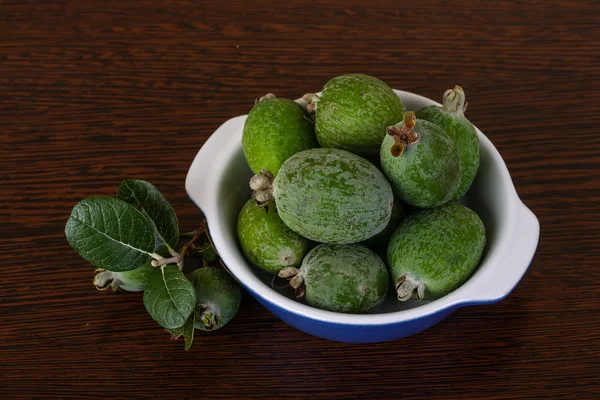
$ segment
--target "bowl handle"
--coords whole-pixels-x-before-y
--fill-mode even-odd
[[[230,119],[224,123],[208,138],[199,151],[191,165],[186,178],[185,187],[189,197],[194,201],[208,219],[213,215],[217,205],[214,194],[218,187],[218,176],[210,171],[220,171],[222,166],[219,164],[229,162],[229,156],[237,141],[242,139],[237,135],[232,135],[232,132],[241,132],[247,115],[243,115]]]
[[[465,303],[471,304],[481,304],[498,302],[505,298],[516,286],[524,275],[530,264],[536,250],[539,239],[540,227],[538,220],[531,210],[522,203],[519,204],[517,216],[517,231],[514,236],[511,244],[508,256],[503,260],[501,268],[497,268],[497,272],[493,274],[488,275],[483,282],[479,282],[470,294],[470,300]]]

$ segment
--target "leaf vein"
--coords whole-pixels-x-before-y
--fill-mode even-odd
[[[86,222],[74,217],[75,220],[85,226],[93,230],[99,234],[113,241],[129,248],[136,251],[149,255],[151,255],[152,254],[142,249],[137,248],[121,241],[117,240],[114,238],[99,230],[95,227],[94,226],[87,223]]]

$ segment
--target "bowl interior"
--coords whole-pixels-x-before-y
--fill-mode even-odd
[[[478,129],[481,153],[480,168],[473,184],[469,191],[459,202],[478,213],[486,227],[487,243],[483,258],[478,269],[467,282],[455,291],[467,290],[469,282],[477,279],[486,265],[487,260],[500,251],[498,236],[502,234],[508,221],[511,192],[500,182],[506,182],[507,175],[503,161],[489,140]],[[241,208],[250,196],[248,185],[252,173],[245,160],[241,146],[241,128],[232,133],[231,140],[234,144],[234,149],[226,160],[220,160],[223,166],[222,171],[217,178],[217,196],[219,203],[215,218],[219,223],[225,242],[233,244],[226,250],[233,253],[232,258],[244,261],[242,265],[236,265],[236,269],[241,268],[246,269],[259,279],[265,287],[254,292],[272,291],[271,285],[272,276],[247,264],[239,246],[236,231],[237,218]],[[396,300],[391,287],[386,302],[373,313],[395,313],[426,305],[428,302],[412,300],[401,302]],[[398,92],[408,110],[416,111],[427,105],[439,104],[423,97],[403,92]],[[279,295],[297,301],[289,287],[287,290],[278,290]],[[428,303],[434,303],[443,300],[439,299]],[[220,253],[225,249],[216,248]],[[215,172],[220,169],[215,165]]]

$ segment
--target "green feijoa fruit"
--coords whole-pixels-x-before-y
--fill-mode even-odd
[[[383,262],[374,252],[360,245],[338,245],[322,244],[312,249],[305,258],[300,269],[290,267],[281,271],[279,276],[290,280],[290,285],[295,288],[297,297],[305,297],[308,304],[314,307],[326,310],[348,313],[367,313],[382,303],[387,293],[389,282],[389,274],[387,268]]]
[[[274,180],[270,174],[258,174],[251,179],[250,186],[254,191],[257,202],[264,203],[275,200],[279,216],[288,227],[299,234],[316,242],[337,244],[356,243],[367,239],[382,231],[390,220],[393,203],[393,194],[390,185],[380,171],[372,164],[363,158],[344,150],[329,148],[317,148],[297,153],[285,161]]]
[[[95,287],[99,290],[105,290],[110,287],[114,291],[116,291],[120,288],[126,291],[133,292],[139,292],[143,291],[148,277],[154,268],[151,263],[153,260],[149,260],[141,266],[133,270],[117,272],[105,270],[101,268],[96,269],[96,275],[93,281]]]
[[[390,238],[399,225],[406,217],[406,213],[402,207],[401,202],[394,198],[394,201],[391,217],[387,225],[381,232],[370,238],[360,243],[374,251],[378,252],[387,250]]]
[[[282,268],[299,266],[310,247],[310,241],[288,228],[278,215],[275,202],[264,206],[257,205],[256,200],[251,198],[244,205],[239,215],[237,226],[237,232],[242,251],[251,264],[269,273],[276,275]]]
[[[439,127],[427,121],[417,120],[413,112],[406,112],[402,123],[387,128],[388,133],[381,144],[381,166],[384,173],[391,183],[396,195],[410,205],[422,208],[427,208],[441,205],[454,198],[460,181],[460,165],[458,153],[450,137]]]
[[[402,301],[407,300],[415,295],[417,299],[435,299],[450,293],[466,281],[479,264],[486,242],[485,229],[481,220],[475,212],[457,203],[450,203],[440,207],[417,211],[404,220],[391,238],[387,256],[398,299]]]
[[[314,131],[313,123],[304,108],[292,100],[283,98],[275,98],[273,94],[268,94],[259,100],[249,113],[243,128],[242,145],[244,155],[252,171],[257,174],[262,170],[269,170],[275,175],[284,161],[297,152],[319,146]]]
[[[219,329],[228,323],[236,314],[239,308],[241,300],[241,292],[239,287],[227,271],[220,267],[203,267],[193,271],[190,276],[196,291],[195,328],[205,331],[211,331]]]
[[[377,78],[361,74],[350,74],[336,77],[327,82],[319,96],[312,94],[305,95],[304,99],[308,101],[308,110],[315,110],[315,130],[318,141],[322,147],[330,147],[344,149],[367,158],[377,158],[381,143],[386,133],[386,127],[397,123],[402,120],[402,116],[405,111],[405,107],[400,99],[389,86]]]
[[[443,94],[443,107],[435,106],[428,106],[423,108],[416,113],[417,118],[431,122],[443,129],[453,141],[459,156],[461,171],[461,176],[459,186],[455,198],[457,199],[465,194],[470,187],[478,171],[480,160],[480,152],[478,135],[474,127],[471,123],[464,115],[466,108],[465,95],[463,89],[457,85],[454,89],[450,89]]]

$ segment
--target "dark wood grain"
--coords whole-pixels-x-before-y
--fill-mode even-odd
[[[598,2],[573,1],[492,2],[464,1],[452,8],[442,1],[406,2],[268,1],[256,6],[240,0],[226,2],[170,1],[0,1],[0,319],[0,394],[6,398],[266,398],[270,399],[359,398],[464,399],[600,399],[600,30]],[[351,71],[373,74],[395,87],[438,99],[444,90],[458,83],[465,87],[469,102],[468,117],[492,140],[506,162],[520,196],[541,220],[540,246],[527,274],[511,295],[499,304],[461,309],[440,324],[415,336],[387,343],[364,345],[335,343],[312,337],[285,325],[247,295],[237,318],[218,333],[198,336],[193,350],[185,352],[181,341],[172,341],[146,314],[139,294],[97,292],[91,285],[94,270],[69,247],[62,230],[74,203],[90,195],[113,195],[123,178],[151,180],[175,206],[183,230],[197,227],[202,215],[186,196],[183,183],[190,162],[209,135],[226,119],[249,112],[254,98],[269,91],[291,98],[319,89],[330,77]]]

